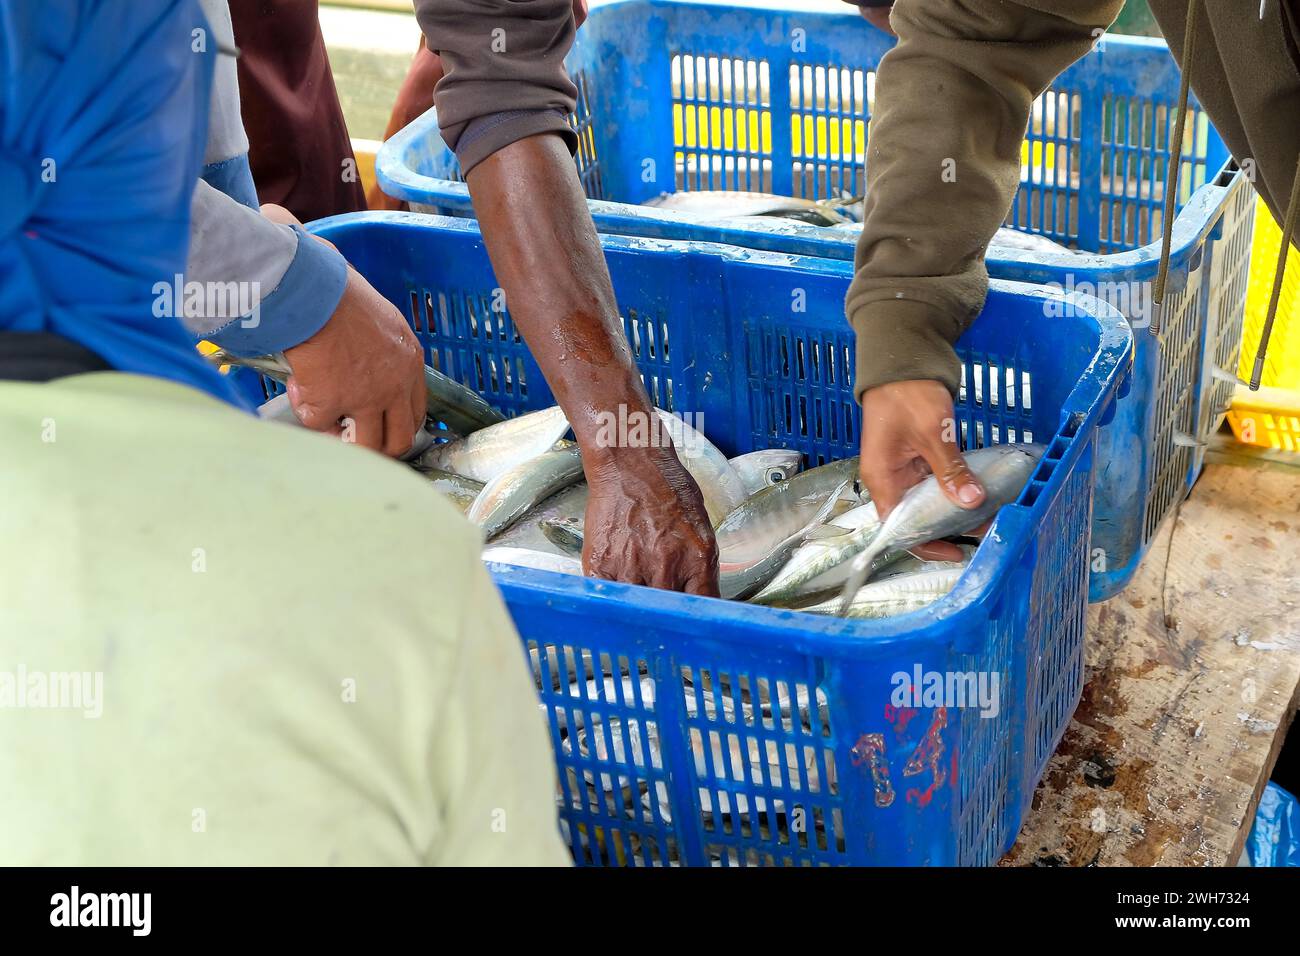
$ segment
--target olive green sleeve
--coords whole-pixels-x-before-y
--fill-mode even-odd
[[[1122,7],[1122,0],[997,0],[896,0],[891,20],[900,42],[880,63],[867,158],[867,194],[863,231],[856,250],[855,273],[845,306],[857,338],[857,397],[872,386],[912,379],[940,380],[955,394],[961,369],[952,345],[981,309],[989,281],[983,259],[988,244],[1006,215],[1019,182],[1021,149],[1033,101],[1068,66],[1085,54]]]

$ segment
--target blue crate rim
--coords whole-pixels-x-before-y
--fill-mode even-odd
[[[673,232],[706,228],[712,240],[768,248],[800,242],[799,253],[852,259],[857,233],[800,223],[756,222],[751,219],[711,219],[687,213],[607,200],[587,200],[598,230],[643,235],[661,230],[665,239],[690,238]],[[431,108],[381,145],[375,160],[375,175],[382,191],[395,198],[454,210],[472,216],[473,208],[466,183],[421,175],[407,165],[406,156],[417,143],[440,136],[435,108]],[[986,263],[1000,276],[1034,282],[1049,282],[1057,269],[1106,270],[1108,280],[1153,280],[1158,269],[1160,243],[1159,239],[1138,248],[1116,253],[1049,253],[1000,248]],[[1185,270],[1226,209],[1229,194],[1245,185],[1245,178],[1230,158],[1194,192],[1175,218],[1169,264],[1175,275]],[[593,19],[619,6],[715,6],[721,9],[738,9],[733,0],[605,0],[592,6]],[[1164,40],[1157,38],[1106,34],[1098,50],[1111,46],[1149,51],[1168,51]],[[793,13],[787,0],[752,0],[745,10],[765,9],[775,14]],[[831,8],[798,11],[800,18],[856,19],[852,13]]]
[[[672,230],[706,229],[717,232],[719,240],[742,244],[761,241],[765,248],[792,241],[808,243],[808,253],[851,259],[859,231],[776,220],[770,223],[754,221],[759,217],[714,219],[684,212],[628,203],[588,199],[587,204],[599,232],[630,235],[650,229],[668,230],[662,238],[674,238]],[[472,216],[473,204],[466,183],[417,174],[406,165],[405,154],[419,139],[439,134],[434,107],[385,142],[375,156],[376,177],[383,191],[394,198],[455,209]],[[1045,281],[1056,269],[1106,270],[1108,280],[1153,280],[1158,270],[1161,242],[1156,240],[1135,249],[1105,254],[1082,252],[1057,253],[996,247],[986,261],[991,272],[1004,272],[1008,277]],[[1228,198],[1235,189],[1247,187],[1244,175],[1230,159],[1212,178],[1197,189],[1176,216],[1171,239],[1170,270],[1185,269],[1225,212]]]
[[[491,563],[493,578],[512,603],[576,604],[582,598],[598,598],[606,621],[635,626],[635,616],[651,613],[695,628],[707,617],[713,641],[751,644],[753,639],[729,638],[726,631],[761,626],[766,640],[779,641],[781,647],[813,654],[868,657],[897,650],[899,645],[934,640],[915,631],[922,625],[953,617],[978,614],[995,593],[986,583],[1004,576],[1028,546],[1044,512],[1060,494],[1097,425],[1114,399],[1133,358],[1133,335],[1124,317],[1111,306],[1092,297],[1006,280],[991,280],[990,289],[1009,294],[1071,303],[1075,314],[1095,324],[1099,342],[1089,365],[1064,401],[1056,432],[1043,443],[1048,449],[1018,501],[1000,509],[968,570],[952,593],[927,608],[881,621],[843,619],[665,591],[646,587]],[[850,275],[853,267],[847,262],[744,249],[714,243],[601,235],[604,249],[662,254],[700,254],[822,274]],[[376,225],[481,236],[476,220],[400,212],[365,212],[331,217],[308,224],[308,231],[327,238]],[[1022,501],[1037,484],[1034,501],[1026,506]],[[988,636],[980,632],[975,640],[981,644]]]

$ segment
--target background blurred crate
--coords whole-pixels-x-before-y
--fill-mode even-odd
[[[1017,503],[1003,508],[956,592],[927,610],[886,621],[849,621],[500,565],[492,569],[534,665],[559,768],[561,825],[579,862],[639,864],[988,864],[1005,851],[1081,692],[1094,437],[1128,367],[1131,334],[1116,311],[1090,300],[1069,296],[1069,315],[1050,325],[1041,321],[1044,300],[1067,296],[998,281],[982,316],[959,344],[966,386],[957,408],[966,447],[1006,441],[1039,441],[1048,451]],[[810,466],[856,454],[860,412],[851,395],[853,339],[840,314],[852,266],[693,243],[601,237],[634,357],[654,402],[697,423],[728,456],[766,447],[798,448]],[[496,282],[475,222],[375,212],[312,224],[409,318],[432,364],[478,391],[509,415],[550,405],[554,399],[508,313],[492,311]],[[970,707],[893,707],[894,674],[923,672],[1000,674],[1000,712],[985,719]]]
[[[1114,423],[1101,437],[1090,599],[1105,600],[1127,585],[1161,521],[1185,494],[1202,468],[1205,442],[1224,419],[1238,358],[1253,214],[1252,192],[1193,96],[1182,130],[1175,129],[1179,71],[1162,40],[1109,35],[1036,101],[1022,155],[1021,183],[1006,224],[1068,245],[1085,255],[1061,255],[994,246],[987,257],[990,275],[1095,293],[1120,309],[1137,329],[1147,329],[1155,312],[1161,332],[1136,336],[1135,375]],[[861,195],[877,63],[893,42],[842,5],[685,3],[668,0],[614,0],[594,9],[566,62],[580,94],[571,122],[579,135],[578,167],[599,231],[726,243],[795,254],[852,259],[857,231],[780,221],[713,221],[635,204],[675,190],[724,189],[759,190],[813,199]],[[376,162],[382,188],[424,210],[472,216],[468,193],[431,111],[386,143]],[[1166,304],[1157,310],[1150,301],[1157,263],[1170,142],[1180,134],[1184,144]]]

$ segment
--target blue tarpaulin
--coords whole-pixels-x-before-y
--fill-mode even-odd
[[[1262,867],[1300,867],[1300,803],[1294,795],[1270,781],[1262,794],[1255,820],[1247,840],[1246,853],[1251,865]]]
[[[147,4],[114,0],[0,0],[0,331],[54,333],[90,349],[115,369],[173,379],[238,403],[230,384],[196,353],[193,339],[174,315],[173,294],[163,294],[185,270],[191,198],[203,160],[215,46],[195,0],[153,0]]]

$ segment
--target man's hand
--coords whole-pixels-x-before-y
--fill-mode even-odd
[[[701,595],[718,596],[718,551],[699,489],[671,448],[615,452],[587,451],[590,494],[585,521],[583,567],[589,575]]]
[[[957,429],[951,397],[945,385],[935,381],[915,380],[884,384],[868,390],[862,396],[863,426],[859,472],[883,520],[898,503],[907,489],[933,472],[946,496],[959,507],[971,509],[984,500],[985,491],[967,466],[957,444]],[[961,550],[947,542],[933,542],[910,549],[919,557],[932,560],[961,560]]]
[[[589,572],[606,578],[717,595],[717,548],[700,492],[671,447],[608,447],[606,420],[658,422],[623,333],[607,266],[570,154],[558,135],[544,134],[517,140],[475,165],[466,176],[485,243],[514,322],[526,340],[558,403],[565,409],[581,449],[590,491],[586,520],[584,563]]]
[[[345,290],[331,318],[315,335],[284,353],[292,371],[287,387],[290,403],[299,420],[308,428],[330,433],[394,457],[409,451],[417,429],[424,424],[427,402],[423,374],[423,355],[415,335],[398,310],[349,265]],[[287,210],[271,203],[261,206],[262,215],[282,225],[303,225]],[[333,249],[333,244],[319,237],[312,237]]]
[[[423,424],[427,402],[423,376],[423,360],[416,336],[398,311],[350,266],[347,285],[331,319],[312,338],[284,352],[292,371],[287,388],[293,410],[305,427],[334,434],[394,457],[409,451],[416,431]]]

